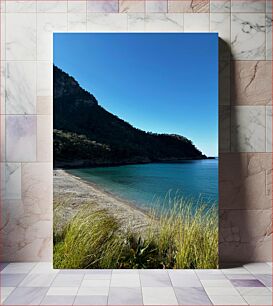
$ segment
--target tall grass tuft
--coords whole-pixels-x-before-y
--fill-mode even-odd
[[[54,235],[54,267],[59,268],[129,268],[133,269],[154,268],[174,268],[178,269],[197,268],[218,268],[218,211],[215,205],[209,207],[199,202],[194,207],[193,202],[186,202],[177,196],[173,200],[168,199],[167,206],[172,209],[163,208],[161,212],[155,209],[150,212],[150,223],[144,231],[140,233],[129,231],[124,232],[116,219],[105,210],[93,211],[85,206],[63,229]],[[58,223],[58,218],[54,219]]]

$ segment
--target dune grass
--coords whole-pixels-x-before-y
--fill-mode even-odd
[[[190,268],[218,268],[218,214],[216,205],[209,208],[204,204],[198,204],[195,208],[193,203],[186,203],[181,199],[176,198],[172,204],[172,209],[164,210],[159,213],[155,210],[150,212],[150,223],[144,231],[136,233],[129,230],[123,231],[118,221],[105,210],[92,210],[87,203],[71,220],[62,230],[54,231],[54,268],[129,268],[133,269],[154,268],[158,269],[167,268],[185,269]],[[54,216],[54,228],[57,228],[58,217]]]

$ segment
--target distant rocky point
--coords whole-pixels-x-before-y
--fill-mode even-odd
[[[134,127],[127,122],[110,113],[101,106],[93,95],[82,88],[77,81],[54,65],[54,166],[63,168],[80,167],[104,166],[130,164],[156,162],[170,162],[188,159],[207,159],[207,157],[198,150],[190,140],[180,135],[172,134],[159,134],[143,131]]]

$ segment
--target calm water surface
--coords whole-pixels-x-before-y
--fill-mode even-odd
[[[196,201],[201,198],[205,201],[212,203],[218,202],[218,159],[213,160],[192,160],[175,163],[156,163],[136,165],[130,165],[113,167],[86,168],[69,170],[68,172],[77,176],[85,180],[96,184],[105,190],[119,197],[127,200],[131,202],[135,205],[144,208],[153,205],[161,205],[167,194],[174,198],[175,194],[186,199],[192,199]]]

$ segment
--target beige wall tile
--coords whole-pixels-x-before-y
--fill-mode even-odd
[[[53,148],[52,143],[53,127],[52,116],[48,115],[40,115],[38,116],[37,117],[37,161],[40,162],[52,162],[53,160]]]
[[[145,1],[139,0],[119,0],[119,12],[122,13],[143,13],[145,10]]]
[[[227,262],[250,262],[271,260],[272,256],[272,209],[266,210],[220,210],[220,242],[219,246],[220,262],[222,265]]]
[[[232,63],[231,76],[232,74],[231,91],[231,103],[234,105],[267,105],[272,104],[272,63],[269,61],[233,61]]]
[[[272,157],[270,153],[225,153],[220,155],[219,166],[219,197],[220,209],[244,210],[253,209],[270,209],[272,206],[272,199],[271,190],[268,189],[267,177],[267,173],[272,171]]]
[[[168,12],[172,12],[191,13],[208,13],[209,11],[210,3],[209,5],[209,0],[169,0],[168,3]]]

